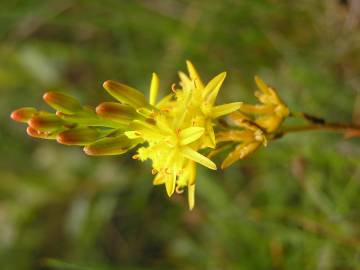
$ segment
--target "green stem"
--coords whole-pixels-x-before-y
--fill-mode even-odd
[[[351,131],[355,131],[360,132],[360,126],[350,124],[334,123],[323,123],[321,124],[315,124],[303,125],[293,126],[283,127],[279,132],[284,134],[294,132],[308,131],[315,130],[324,130],[338,132],[342,133]]]

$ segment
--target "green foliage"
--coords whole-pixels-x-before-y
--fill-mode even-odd
[[[359,97],[355,90],[360,88],[360,31],[355,6],[346,6],[334,0],[316,0],[293,1],[259,0],[190,1],[184,0],[158,1],[61,1],[2,1],[0,15],[0,120],[2,124],[0,131],[0,269],[12,270],[39,269],[309,269],[357,269],[360,259],[359,219],[360,213],[360,153],[358,140],[343,140],[340,136],[323,132],[290,135],[262,149],[248,159],[237,163],[225,171],[210,172],[200,168],[197,180],[197,206],[191,213],[186,208],[186,198],[175,196],[168,202],[163,190],[153,188],[149,165],[131,162],[131,154],[113,158],[85,156],[81,151],[52,143],[28,139],[18,125],[8,119],[11,111],[26,104],[41,105],[41,95],[45,90],[64,91],[78,98],[84,104],[95,105],[100,100],[111,100],[101,86],[103,80],[114,79],[137,87],[146,93],[151,72],[155,70],[163,79],[160,94],[167,93],[177,71],[184,68],[184,59],[192,59],[206,80],[225,69],[230,75],[224,85],[221,103],[252,98],[254,74],[259,74],[276,87],[289,107],[327,117],[331,120],[348,121],[359,111]]]

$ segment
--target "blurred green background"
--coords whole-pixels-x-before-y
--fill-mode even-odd
[[[11,110],[28,105],[45,108],[41,98],[43,92],[50,89],[67,92],[79,98],[83,104],[95,105],[110,98],[102,88],[102,81],[114,79],[147,91],[152,71],[159,73],[163,95],[169,91],[171,83],[177,82],[176,71],[185,69],[185,59],[191,59],[206,80],[224,70],[229,72],[218,103],[243,100],[255,103],[253,76],[257,73],[277,88],[289,106],[295,110],[304,111],[336,121],[350,122],[360,120],[360,1],[356,0],[223,0],[193,1],[189,0],[145,1],[86,0],[78,1],[0,0],[0,152],[0,270],[45,269],[99,270],[128,269],[360,269],[360,139],[344,140],[341,135],[322,132],[292,134],[271,144],[225,171],[213,172],[199,167],[197,182],[197,202],[194,211],[188,211],[186,197],[177,195],[168,200],[163,187],[153,187],[149,164],[132,161],[131,154],[115,157],[88,157],[78,148],[59,145],[54,142],[36,140],[26,136],[24,126],[9,120]]]

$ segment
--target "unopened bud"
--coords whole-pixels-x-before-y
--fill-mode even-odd
[[[64,123],[64,121],[56,116],[57,115],[46,112],[38,112],[33,115],[33,117],[28,121],[28,125],[34,129],[35,129],[42,132],[52,132],[57,130],[63,127]]]
[[[44,101],[50,106],[56,110],[60,112],[68,114],[72,114],[82,109],[82,107],[78,100],[73,97],[63,93],[57,92],[48,92],[43,95],[43,97]]]
[[[120,102],[127,104],[135,108],[144,107],[148,106],[148,104],[144,94],[137,90],[133,88],[115,81],[109,80],[104,82],[103,86],[107,91],[107,92]]]
[[[106,102],[99,104],[96,108],[96,113],[100,116],[106,119],[107,119],[126,125],[136,118],[136,111],[131,107],[127,105],[118,103],[116,102]]]
[[[65,131],[58,134],[57,138],[56,138],[59,143],[69,145],[86,145],[91,143],[101,138],[103,136],[102,135],[99,131],[94,128],[89,127],[86,127],[82,128],[76,128]]]
[[[137,145],[140,141],[138,140],[132,140],[128,139],[125,135],[120,135],[116,137],[109,137],[101,139],[85,147],[84,148],[84,152],[89,155],[95,156],[102,155],[117,155],[122,154],[126,152]]]
[[[35,108],[29,107],[24,107],[12,112],[10,117],[15,121],[25,123],[27,123],[37,111]]]
[[[35,138],[46,139],[56,139],[57,134],[55,131],[54,133],[44,132],[39,131],[31,127],[27,127],[27,131],[26,129],[28,135]]]

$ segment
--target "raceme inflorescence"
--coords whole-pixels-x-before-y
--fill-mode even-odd
[[[81,105],[77,99],[61,92],[48,92],[43,95],[43,99],[55,112],[42,111],[31,107],[20,108],[10,115],[13,120],[27,124],[27,134],[36,138],[55,140],[60,144],[82,146],[86,154],[94,156],[105,155],[119,155],[138,147],[132,158],[141,161],[150,160],[152,163],[153,185],[164,185],[168,196],[182,192],[187,188],[189,209],[193,209],[195,202],[196,167],[200,165],[216,171],[217,166],[210,158],[222,152],[230,150],[221,165],[222,170],[238,160],[246,157],[262,146],[266,146],[269,141],[285,134],[288,130],[280,128],[287,117],[294,116],[273,88],[269,87],[261,78],[254,77],[259,91],[254,92],[260,103],[255,105],[238,102],[217,105],[216,100],[226,76],[224,71],[205,84],[191,62],[186,61],[188,73],[179,72],[180,83],[172,85],[170,93],[158,100],[159,77],[153,72],[149,91],[148,100],[142,92],[119,82],[108,80],[102,86],[117,102],[101,102],[96,108]],[[318,121],[309,126],[328,128],[331,124]],[[341,130],[353,131],[358,129],[352,126],[342,126]],[[314,119],[305,114],[299,114],[308,121]]]

